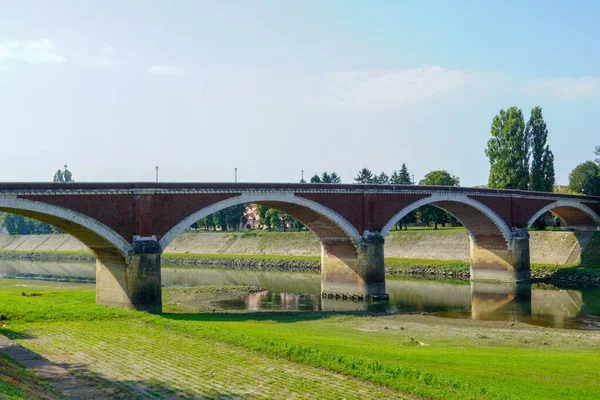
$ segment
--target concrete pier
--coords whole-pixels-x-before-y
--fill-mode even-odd
[[[526,229],[513,229],[512,236],[508,243],[508,247],[491,246],[484,243],[476,243],[471,236],[470,245],[470,275],[472,281],[522,282],[530,280],[530,262],[529,235]]]
[[[385,288],[384,245],[384,239],[381,235],[374,233],[368,233],[361,240],[358,246],[349,241],[341,241],[337,243],[326,243],[322,245],[321,266],[322,279],[321,286],[323,295],[346,295],[353,298],[379,300],[388,298]]]
[[[132,253],[127,261],[120,253],[108,251],[97,251],[96,272],[96,300],[97,304],[157,313],[162,313],[160,258],[160,247],[155,240],[134,241]]]

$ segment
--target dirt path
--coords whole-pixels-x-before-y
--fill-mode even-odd
[[[102,400],[114,399],[115,391],[109,387],[102,389],[96,387],[94,382],[89,380],[75,377],[59,364],[54,363],[38,354],[20,345],[1,335],[0,336],[0,354],[7,356],[37,376],[45,379],[51,387],[68,399],[81,400],[89,399]],[[38,399],[42,398],[47,399],[61,399],[60,395],[38,391],[35,393],[24,393],[25,398]]]

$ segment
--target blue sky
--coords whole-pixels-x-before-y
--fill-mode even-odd
[[[41,181],[50,179],[56,169],[67,162],[77,181],[148,181],[154,178],[154,165],[159,165],[163,181],[230,181],[237,166],[240,181],[294,182],[304,175],[335,170],[348,183],[363,166],[390,173],[405,162],[417,180],[433,169],[445,169],[461,178],[462,186],[486,184],[489,165],[484,153],[492,119],[499,109],[518,105],[527,116],[533,106],[542,105],[556,162],[557,183],[566,184],[572,167],[593,157],[592,148],[600,143],[600,130],[596,122],[600,108],[600,3],[594,2],[368,1],[113,1],[91,2],[65,1],[0,1],[0,129],[3,138],[2,181]]]

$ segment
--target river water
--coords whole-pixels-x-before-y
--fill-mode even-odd
[[[420,280],[386,279],[386,290],[390,298],[388,302],[369,303],[320,298],[320,276],[316,274],[242,271],[218,269],[162,268],[162,285],[218,286],[233,285],[253,285],[268,289],[219,303],[224,308],[229,310],[274,311],[280,310],[295,311],[361,311],[399,313],[430,313],[444,317],[495,320],[513,320],[543,326],[578,329],[600,329],[600,288],[563,289],[545,285],[486,284],[478,283]],[[11,278],[46,279],[62,281],[95,282],[95,263],[58,262],[0,261],[0,277]]]

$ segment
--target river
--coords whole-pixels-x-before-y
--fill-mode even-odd
[[[390,297],[389,302],[369,303],[320,298],[320,276],[316,274],[242,271],[218,269],[162,268],[162,281],[164,286],[179,285],[199,286],[252,285],[267,289],[222,302],[221,307],[233,311],[249,310],[254,311],[268,310],[307,311],[362,311],[396,313],[427,313],[450,318],[465,318],[495,320],[515,320],[541,326],[577,329],[600,329],[600,288],[562,289],[548,285],[512,284],[494,284],[388,278],[386,282],[386,290]],[[95,263],[6,261],[0,263],[0,278],[20,278],[83,282],[93,283],[95,278]]]

